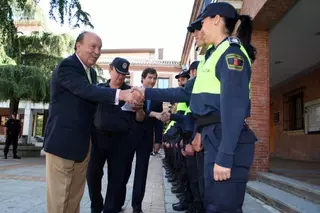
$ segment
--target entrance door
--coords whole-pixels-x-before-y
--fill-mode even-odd
[[[269,114],[270,119],[269,126],[270,126],[269,147],[269,152],[271,155],[274,154],[275,150],[275,133],[276,135],[275,129],[274,116],[273,107],[273,103],[271,103],[270,106],[270,116]]]

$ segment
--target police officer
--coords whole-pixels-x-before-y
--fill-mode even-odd
[[[250,116],[250,97],[251,63],[254,61],[256,52],[250,43],[251,39],[252,26],[252,22],[249,16],[239,15],[233,6],[227,3],[218,2],[209,4],[201,15],[202,29],[206,43],[212,43],[215,48],[203,66],[198,72],[196,80],[192,90],[192,95],[190,101],[190,108],[192,112],[196,117],[196,123],[201,134],[203,144],[205,152],[205,198],[206,212],[242,212],[242,208],[249,171],[254,155],[254,144],[257,140],[254,134],[245,123],[245,119]],[[189,101],[189,91],[183,91],[180,89],[167,89],[166,91],[154,90],[145,90],[145,97],[165,101]],[[230,37],[235,29],[236,24],[239,20],[241,22],[237,32],[238,37]]]
[[[129,155],[127,152],[126,146],[130,146],[131,141],[130,136],[136,120],[139,121],[143,121],[145,116],[144,112],[141,106],[134,106],[120,102],[118,106],[114,105],[102,104],[98,105],[94,121],[94,126],[92,134],[92,140],[91,155],[88,167],[87,178],[89,193],[91,201],[91,212],[117,213],[117,212],[121,211],[121,193],[126,172],[126,168]],[[125,76],[129,74],[129,61],[123,58],[117,57],[112,62],[110,65],[110,73],[111,79],[104,84],[99,85],[101,86],[121,89],[124,90],[132,88],[124,82]],[[104,172],[103,168],[106,160],[108,164],[108,184],[106,196],[104,204],[103,203],[103,198],[101,194],[101,182]]]
[[[21,125],[20,120],[16,119],[16,113],[13,113],[11,118],[8,119],[5,124],[5,136],[6,138],[4,150],[4,158],[7,159],[7,155],[9,150],[10,145],[12,144],[13,150],[12,148],[13,154],[13,158],[16,159],[21,159],[17,154],[18,140],[21,135]]]

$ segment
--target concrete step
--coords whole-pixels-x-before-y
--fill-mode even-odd
[[[320,213],[320,205],[317,204],[282,190],[267,184],[257,181],[249,181],[247,185],[247,192],[254,197],[259,199],[278,210],[285,213]]]
[[[275,187],[308,200],[313,202],[316,203],[320,204],[320,187],[316,185],[309,184],[301,181],[286,177],[272,173],[257,173],[257,180],[259,181]]]
[[[272,207],[251,196],[250,194],[246,193],[245,198],[244,204],[243,207],[243,212],[246,213],[279,213],[279,211],[278,211]]]

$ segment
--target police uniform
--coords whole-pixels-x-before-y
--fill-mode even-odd
[[[7,153],[8,155],[10,145],[12,145],[13,157],[15,159],[20,159],[20,158],[17,154],[18,140],[21,128],[21,125],[20,120],[11,118],[7,120],[6,124],[5,122],[6,132],[6,138],[4,150],[4,158],[7,159]]]
[[[197,78],[193,86],[190,104],[190,108],[193,114],[197,117],[196,122],[198,129],[201,133],[204,150],[204,154],[205,198],[206,212],[242,212],[242,208],[249,171],[253,161],[255,143],[257,139],[255,135],[245,123],[245,119],[250,116],[250,92],[251,70],[251,61],[247,53],[238,38],[234,37],[229,37],[224,40],[214,48],[211,54],[202,67],[197,73]],[[187,92],[180,89],[172,89],[165,91],[153,91],[148,89],[145,93],[146,98],[151,98],[163,101],[188,101]],[[224,3],[212,3],[203,11],[202,18],[210,16],[220,15],[224,17],[236,18],[237,14],[236,10],[229,4]],[[214,163],[226,168],[231,168],[231,178],[225,181],[215,181],[213,178],[213,169]]]
[[[98,104],[95,116],[91,139],[92,143],[90,160],[88,165],[87,178],[89,193],[91,201],[91,212],[117,213],[117,212],[121,211],[121,195],[120,193],[123,189],[123,184],[125,177],[126,169],[128,158],[125,147],[129,145],[130,147],[130,138],[135,119],[135,113],[131,111],[125,111],[122,109],[125,103],[120,101],[119,105]],[[116,57],[111,64],[118,73],[125,75],[129,74],[129,62],[125,59]],[[105,201],[103,204],[103,198],[101,194],[101,182],[104,172],[105,160],[108,164],[108,185]],[[124,90],[132,88],[123,82],[120,89]],[[99,86],[110,87],[110,80]]]

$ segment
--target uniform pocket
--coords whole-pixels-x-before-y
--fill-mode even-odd
[[[252,130],[248,128],[247,128],[243,130],[240,135],[239,140],[239,144],[253,144],[258,140],[256,136]]]
[[[219,124],[214,124],[216,125],[211,125],[204,128],[203,127],[202,135],[202,139],[203,143],[204,141],[208,143],[210,143],[206,145],[208,146],[209,145],[214,147],[217,152],[218,147],[220,146],[222,135],[221,129],[221,125]],[[206,146],[205,143],[204,146]]]
[[[254,157],[255,148],[255,144],[253,143],[245,143],[243,144],[239,143],[236,148],[235,150],[234,161],[234,166],[240,167],[244,167],[248,168],[252,165]]]

